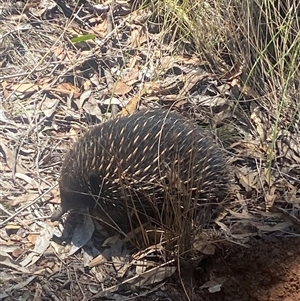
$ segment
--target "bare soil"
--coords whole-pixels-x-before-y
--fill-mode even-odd
[[[195,273],[194,278],[193,293],[191,293],[191,287],[187,282],[185,288],[189,296],[189,300],[214,301],[295,301],[300,300],[300,238],[273,238],[266,240],[252,240],[250,249],[243,247],[232,248],[229,250],[220,250],[219,254],[210,258],[202,263],[203,270]],[[221,290],[215,293],[208,292],[208,289],[200,289],[204,279],[209,280],[213,280],[222,277],[227,280],[223,284]],[[166,293],[165,298],[160,298],[159,300],[188,300],[183,291],[178,292],[178,280],[177,283],[171,284],[167,287],[170,294]],[[158,299],[146,298],[138,298],[139,301],[146,300],[158,300]],[[184,281],[189,277],[182,277]]]
[[[226,255],[226,253],[214,260],[210,269],[211,278],[216,277],[226,277],[227,279],[224,283],[220,292],[214,293],[209,293],[205,291],[196,290],[196,294],[199,300],[212,301],[249,301],[293,301],[300,300],[300,238],[285,238],[279,239],[273,238],[268,240],[256,240],[251,242],[251,248],[240,247],[231,249]]]

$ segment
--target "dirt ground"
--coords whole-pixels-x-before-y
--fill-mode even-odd
[[[231,246],[227,248],[218,249],[215,255],[204,259],[193,274],[191,268],[182,269],[181,279],[177,276],[167,279],[166,284],[157,289],[150,286],[147,294],[145,286],[140,292],[133,293],[128,286],[124,296],[124,291],[113,293],[104,298],[96,298],[91,300],[110,300],[159,301],[283,301],[295,301],[300,300],[300,238],[277,238],[271,236],[265,239],[252,239],[249,248],[238,246]],[[44,292],[39,298],[35,297],[38,288],[42,285],[44,289],[51,286],[51,278],[36,278],[27,288],[28,296],[27,300],[41,301],[62,300],[76,301],[89,299],[83,299],[84,294],[87,297],[92,295],[88,293],[88,277],[85,278],[85,284],[80,277],[81,289],[76,284],[72,286],[60,284],[51,296]],[[221,290],[213,293],[202,287],[204,283],[221,279]],[[21,290],[1,300],[9,301],[18,300],[24,296],[25,291]],[[74,258],[70,261],[70,266],[76,264]],[[95,292],[99,290],[99,286],[95,285]],[[81,258],[78,265],[82,266]],[[210,289],[216,285],[209,285]],[[58,298],[53,297],[58,294]],[[183,281],[185,290],[183,288]]]
[[[221,250],[219,254],[205,261],[201,265],[204,269],[194,274],[193,294],[189,287],[188,283],[185,288],[189,295],[188,299],[183,291],[178,292],[178,281],[175,280],[174,284],[169,284],[164,297],[160,298],[138,298],[138,301],[152,300],[167,301],[191,300],[208,301],[295,301],[300,300],[300,238],[273,238],[266,240],[253,240],[249,249],[243,247],[231,248],[231,250]],[[226,279],[219,292],[210,293],[207,288],[199,289],[203,284],[204,277],[206,281],[217,279]],[[181,279],[187,280],[188,276]]]
[[[269,240],[256,240],[251,242],[251,248],[247,249],[243,247],[234,248],[226,254],[226,252],[214,259],[209,268],[211,277],[226,277],[227,279],[224,283],[220,292],[210,293],[206,290],[195,290],[197,297],[195,300],[216,301],[257,301],[293,301],[300,300],[300,238],[281,238],[279,239],[273,238]]]

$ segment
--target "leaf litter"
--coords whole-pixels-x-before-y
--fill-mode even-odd
[[[7,15],[2,23],[3,31],[0,54],[3,65],[0,76],[5,101],[1,105],[1,157],[0,273],[5,276],[0,284],[2,298],[21,298],[30,287],[38,294],[52,300],[65,300],[67,295],[72,300],[88,300],[108,295],[113,299],[151,295],[168,297],[170,287],[164,282],[178,271],[176,262],[166,260],[163,246],[159,244],[135,252],[118,237],[101,238],[101,227],[87,216],[72,229],[67,229],[68,221],[64,220],[64,227],[58,224],[50,224],[48,219],[57,203],[54,191],[58,179],[61,160],[72,142],[70,133],[81,134],[89,125],[107,120],[117,107],[123,115],[134,112],[137,108],[171,106],[180,109],[203,125],[210,125],[213,129],[235,122],[234,127],[227,130],[244,139],[238,139],[224,146],[232,156],[237,181],[235,201],[231,205],[202,236],[195,240],[194,247],[198,253],[213,256],[223,241],[249,248],[249,241],[251,237],[286,236],[296,235],[299,224],[299,194],[298,190],[300,169],[299,137],[291,136],[289,132],[282,132],[276,141],[278,150],[275,166],[270,169],[267,164],[267,150],[263,147],[272,135],[268,114],[251,101],[251,122],[244,117],[244,113],[235,106],[234,99],[258,99],[256,93],[249,88],[241,88],[239,82],[240,72],[229,72],[220,80],[192,55],[173,55],[174,49],[172,45],[160,44],[160,35],[147,32],[144,26],[138,25],[144,17],[131,10],[124,1],[115,1],[116,6],[112,13],[115,23],[113,28],[108,14],[113,4],[100,6],[88,2],[80,8],[57,1],[50,1],[14,10],[8,4],[4,9]],[[208,288],[211,294],[220,291],[227,278],[215,277],[201,285],[200,289]],[[39,27],[31,26],[28,20],[41,20]],[[18,28],[13,21],[18,16],[23,28]],[[287,191],[281,187],[282,181],[289,183]],[[109,294],[117,292],[114,298]],[[57,244],[55,237],[61,239]]]

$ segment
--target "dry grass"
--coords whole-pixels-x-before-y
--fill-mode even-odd
[[[249,84],[261,94],[271,93],[278,89],[278,83],[283,91],[291,80],[296,78],[299,65],[300,38],[299,3],[291,0],[284,3],[277,1],[252,1],[248,0],[243,2],[231,0],[203,1],[193,1],[189,0],[175,1],[150,1],[155,19],[160,25],[160,29],[165,28],[166,35],[172,33],[173,41],[179,44],[184,41],[189,43],[196,50],[198,55],[204,59],[208,59],[215,71],[223,68],[229,68],[237,64],[244,67],[244,83]]]
[[[296,89],[299,85],[300,55],[300,25],[299,18],[300,4],[296,1],[288,1],[284,3],[269,0],[263,1],[253,0],[242,1],[228,0],[206,1],[193,1],[189,0],[175,1],[168,0],[162,1],[151,0],[144,3],[152,12],[149,22],[152,26],[156,23],[157,29],[161,34],[162,44],[167,41],[174,48],[174,54],[179,53],[193,49],[203,61],[205,66],[220,78],[229,72],[241,73],[241,86],[249,87],[255,91],[259,97],[260,105],[268,110],[270,115],[273,120],[269,137],[269,146],[268,168],[270,173],[274,158],[274,151],[279,128],[283,126],[287,128],[296,126],[299,121],[299,93]],[[172,238],[177,237],[178,254],[183,254],[192,249],[192,225],[186,222],[192,220],[193,213],[191,199],[180,202],[171,198],[166,203],[167,205],[180,203],[179,209],[172,206],[166,206],[166,210],[171,212],[167,216],[176,216],[176,219],[172,218],[164,222],[169,228]],[[227,143],[232,139],[232,132],[224,132],[224,136]],[[188,206],[186,211],[181,208],[183,203]],[[250,121],[249,112],[243,111],[246,116]],[[293,116],[289,114],[293,107]]]

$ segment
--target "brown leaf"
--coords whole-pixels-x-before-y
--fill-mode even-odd
[[[66,56],[66,52],[64,48],[62,47],[60,47],[56,46],[52,48],[52,51],[55,56],[57,59],[62,61]]]
[[[24,92],[29,93],[35,92],[39,90],[39,86],[35,84],[31,83],[25,83],[21,84],[14,84],[10,86],[8,86],[9,89],[14,91],[24,93]]]
[[[36,241],[36,240],[39,235],[35,234],[30,234],[27,236],[27,240],[33,244],[34,246]]]
[[[250,191],[254,188],[258,190],[260,188],[258,187],[257,186],[258,182],[258,178],[257,171],[254,171],[252,172],[248,170],[243,173],[241,169],[237,168],[235,168],[235,173],[237,177],[239,180],[240,184],[244,187],[246,191]]]
[[[131,86],[132,85],[136,82],[138,81],[139,72],[139,68],[137,67],[133,67],[135,68],[131,68],[131,69],[122,79],[122,81],[126,83],[126,84]]]
[[[79,98],[81,94],[79,88],[69,83],[64,83],[60,84],[55,88],[50,89],[50,91],[53,91],[58,92],[63,95],[67,95],[68,96],[73,95],[74,98]]]
[[[133,56],[129,59],[129,63],[128,66],[129,70],[133,70],[131,69],[135,68],[135,74],[137,69],[137,76],[138,74],[138,67],[135,67],[137,62],[139,59],[139,57],[137,56]]]
[[[19,248],[14,249],[12,253],[12,255],[14,258],[18,258],[23,252],[23,249],[18,247]]]
[[[99,255],[90,261],[89,266],[90,269],[96,266],[102,265],[103,264],[107,262],[107,259],[101,254]]]
[[[3,81],[1,85],[3,90],[3,94],[5,98],[8,98],[9,94],[9,93],[7,89],[8,84],[7,81]]]
[[[135,48],[139,48],[141,45],[145,40],[145,38],[141,39],[142,29],[141,25],[140,27],[136,28],[131,31],[131,35],[129,41],[129,43],[130,47]]]
[[[194,242],[193,247],[197,250],[201,252],[206,255],[214,255],[215,253],[215,249],[216,249],[215,245],[214,245],[210,242],[198,240]]]
[[[104,19],[101,23],[97,23],[94,27],[94,29],[97,33],[97,37],[100,38],[104,38],[107,34],[107,19]]]
[[[132,87],[123,82],[118,81],[114,86],[114,94],[119,95],[124,95],[128,93],[132,90]]]
[[[124,116],[129,115],[133,113],[134,113],[141,98],[146,92],[147,88],[143,88],[141,92],[134,96],[128,103],[125,108],[121,109],[123,110],[117,115],[120,116]]]

